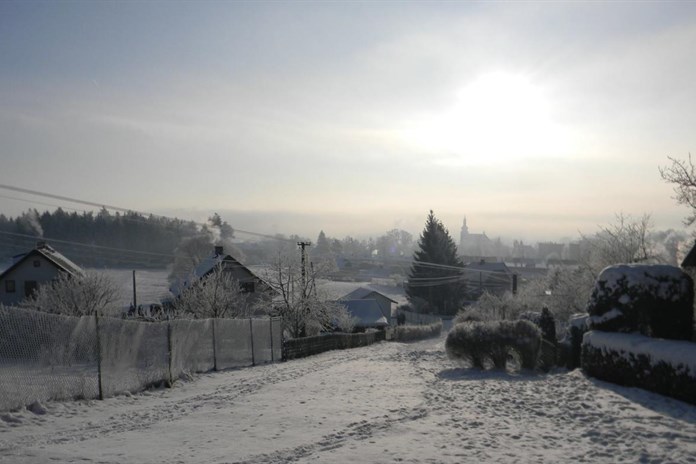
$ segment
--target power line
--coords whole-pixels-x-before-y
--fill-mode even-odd
[[[157,218],[172,220],[180,220],[177,218],[172,218],[167,216],[144,212],[132,209],[85,200],[34,190],[4,184],[0,184],[0,189],[8,190],[43,197],[61,200],[73,203],[80,204],[97,208],[101,208],[144,216],[151,216]],[[234,231],[239,233],[276,240],[290,242],[294,242],[294,240],[267,234],[244,230],[232,227]],[[189,221],[196,224],[207,227],[208,223],[201,223],[194,221]]]
[[[93,207],[115,210],[129,214],[135,214],[176,221],[183,221],[179,219],[125,208],[81,199],[4,184],[0,184],[0,188],[21,193],[60,200]],[[392,258],[382,260],[386,263],[393,262],[436,269],[449,270],[464,272],[476,272],[480,275],[487,274],[491,277],[495,275],[499,276],[502,272],[487,270],[468,269],[465,267],[435,263]],[[87,244],[56,239],[49,239],[57,243],[66,243],[75,245],[114,251],[134,253],[145,255],[165,257],[175,257],[176,255],[161,253],[131,250]],[[277,236],[239,229],[232,227],[235,232],[294,244],[295,240]],[[144,223],[133,218],[121,217],[124,219]],[[188,221],[192,223],[204,226],[209,224]],[[12,197],[11,199],[22,201],[33,202],[30,200],[23,200]],[[365,262],[373,262],[368,260],[361,260]],[[2,232],[8,235],[13,233]],[[458,279],[460,276],[452,276]],[[13,234],[18,236],[23,234]],[[62,206],[50,205],[60,207]]]

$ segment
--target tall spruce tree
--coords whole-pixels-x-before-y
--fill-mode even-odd
[[[466,288],[463,278],[463,262],[457,255],[457,248],[444,225],[434,215],[431,209],[418,243],[419,249],[415,252],[406,287],[406,293],[409,300],[415,308],[424,312],[436,313],[445,315],[456,314],[463,302]]]

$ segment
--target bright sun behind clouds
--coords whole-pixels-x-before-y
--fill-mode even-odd
[[[508,163],[530,158],[567,156],[572,147],[569,131],[553,120],[553,107],[544,91],[523,75],[496,72],[481,75],[459,90],[452,106],[439,113],[412,120],[403,131],[404,138],[419,149],[435,156],[439,163],[456,165]]]

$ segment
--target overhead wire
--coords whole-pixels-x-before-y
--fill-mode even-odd
[[[382,260],[386,263],[394,262],[411,266],[443,270],[457,271],[461,273],[453,276],[426,277],[413,280],[413,286],[440,285],[461,281],[465,282],[480,283],[480,276],[487,275],[487,282],[494,283],[507,284],[508,280],[500,271],[476,269],[470,269],[466,267],[403,259],[389,258]],[[96,202],[4,184],[0,184],[0,188],[21,193],[60,200],[93,207],[150,217],[187,222],[191,222],[198,225],[208,226],[208,224],[174,218]],[[23,236],[28,238],[49,240],[53,242],[86,247],[93,251],[100,250],[154,257],[165,257],[174,258],[178,255],[104,246],[66,240],[48,238],[0,231],[4,235]],[[243,234],[286,242],[295,242],[295,240],[276,235],[271,235],[232,227],[233,231]],[[38,202],[31,200],[0,195],[0,197],[78,211],[80,210],[59,205]],[[474,273],[479,275],[479,280],[475,280],[475,277],[466,277],[464,273]],[[136,222],[147,223],[126,216],[120,218]],[[362,262],[375,262],[363,258]]]

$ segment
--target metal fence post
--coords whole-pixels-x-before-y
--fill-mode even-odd
[[[97,356],[98,378],[98,389],[99,399],[102,400],[104,399],[103,392],[102,366],[102,352],[100,335],[99,322],[98,312],[95,312],[96,343],[97,347]]]
[[[249,318],[250,337],[251,347],[252,366],[255,366],[255,359],[254,346],[253,329],[252,318]]]
[[[271,361],[273,364],[274,360],[274,356],[273,337],[273,320],[272,316],[269,316],[270,339],[271,357]]]
[[[213,370],[216,371],[218,370],[217,361],[217,357],[216,336],[216,318],[212,318],[212,335],[213,353],[214,363]]]
[[[171,321],[167,320],[167,334],[168,352],[169,356],[168,357],[169,385],[170,389],[173,385],[172,365],[173,357],[172,331]]]

